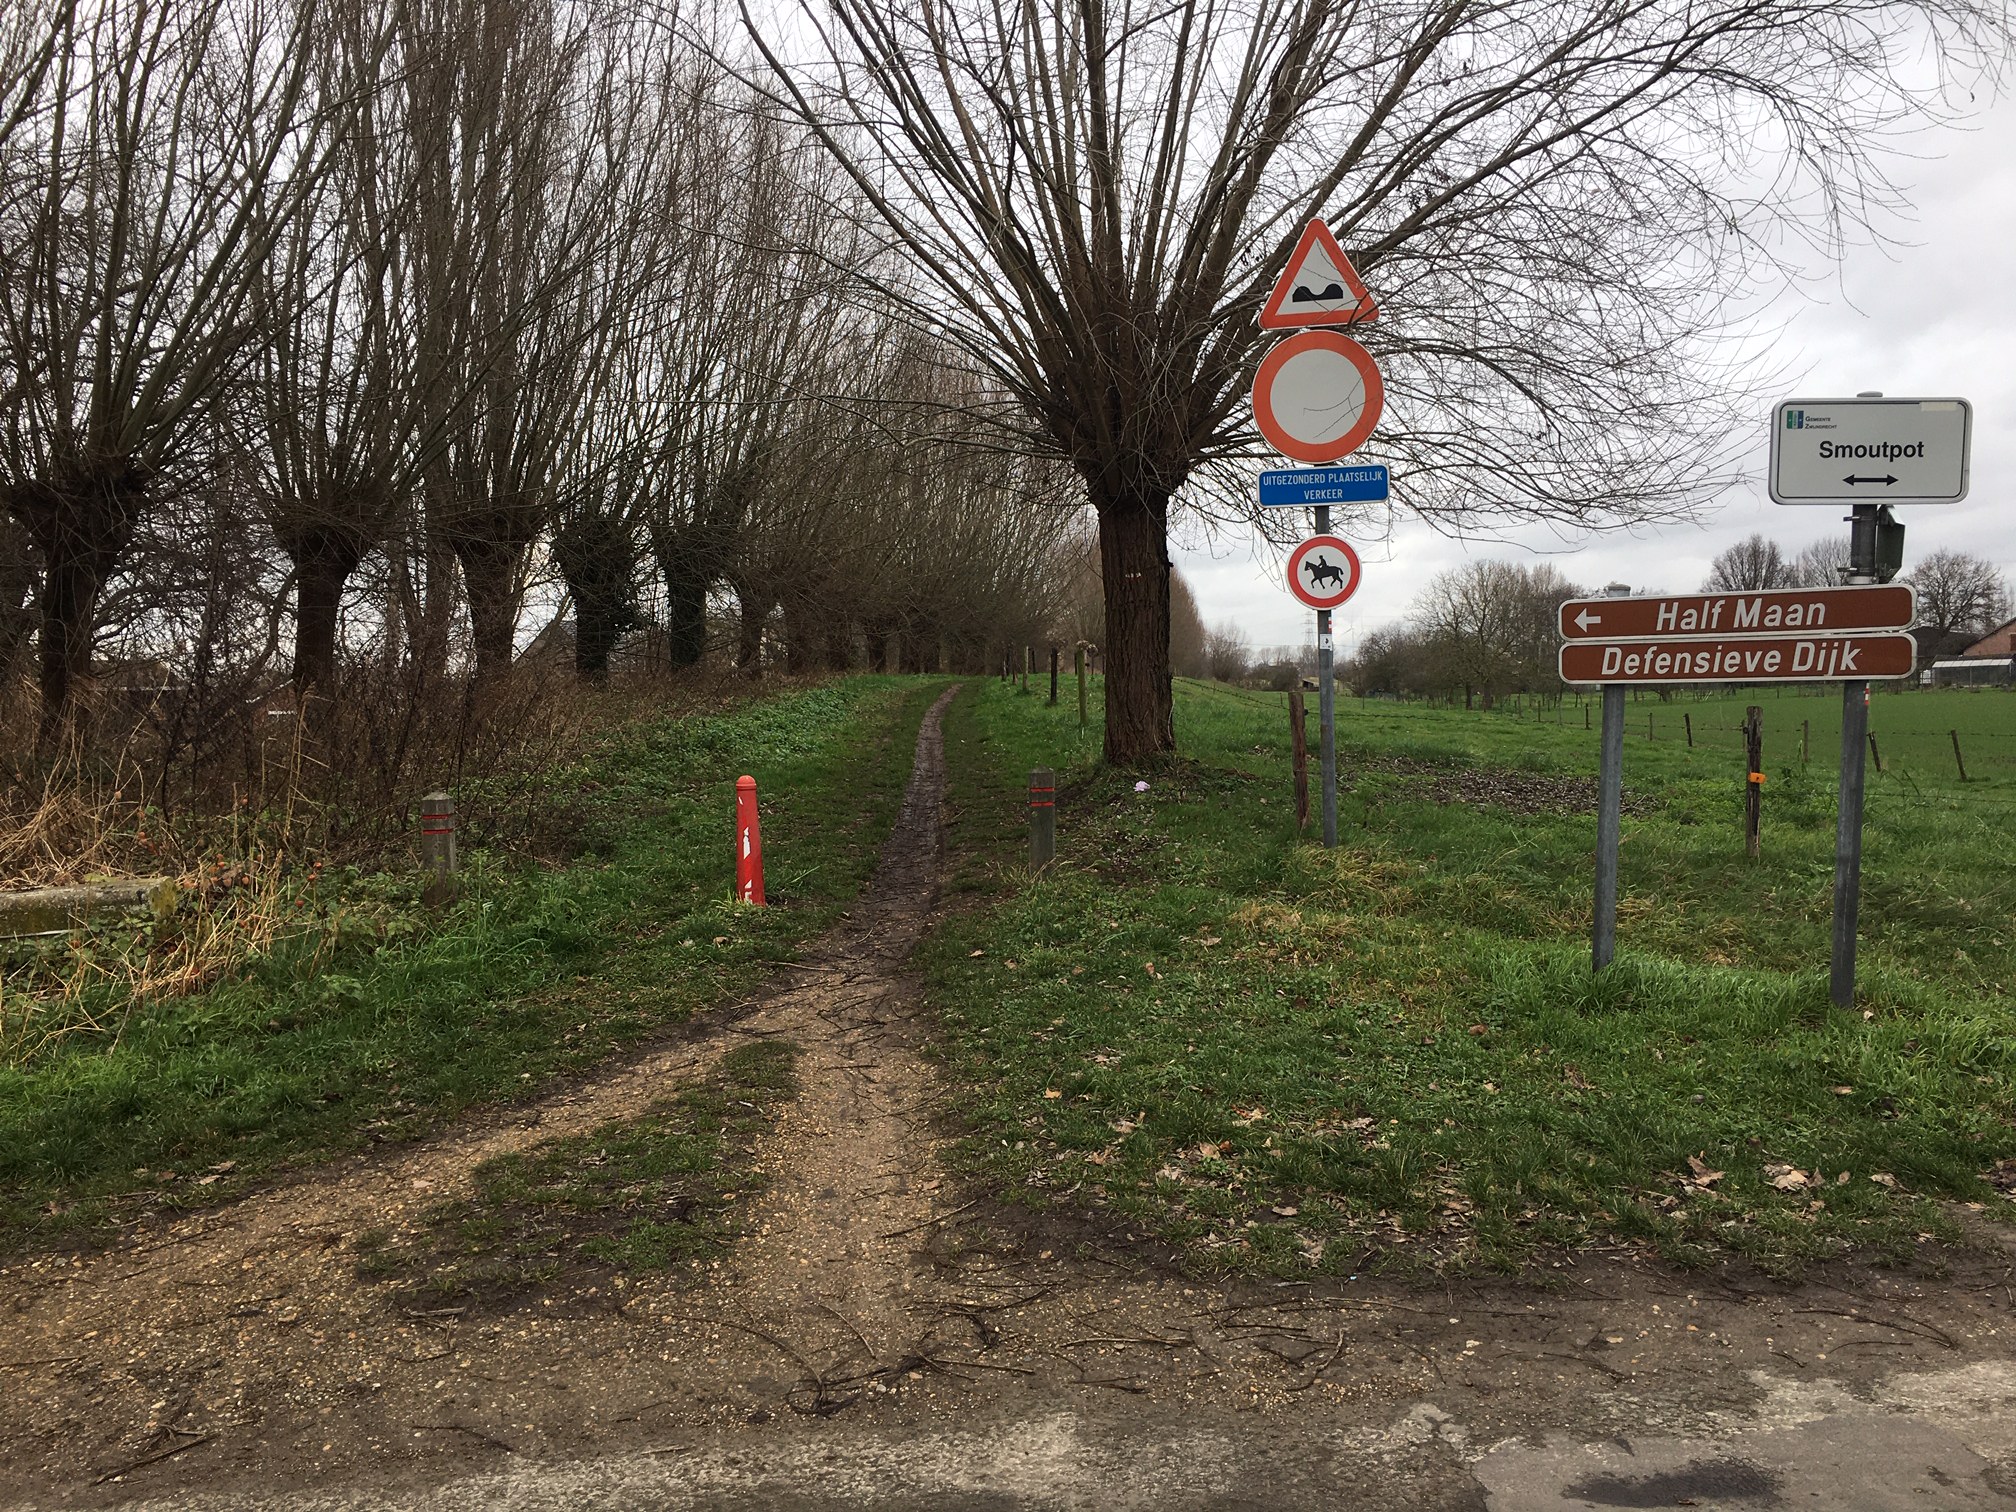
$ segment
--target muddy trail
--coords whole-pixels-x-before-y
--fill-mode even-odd
[[[925,717],[902,810],[870,888],[847,919],[755,998],[709,1020],[707,1028],[554,1096],[135,1235],[96,1255],[29,1257],[0,1274],[0,1504],[274,1506],[898,1506],[1315,1505],[1344,1477],[1378,1493],[1347,1505],[1523,1508],[1521,1486],[1542,1486],[1536,1505],[1771,1505],[1713,1492],[1722,1484],[1790,1489],[1787,1451],[1823,1429],[1913,1470],[1895,1505],[1988,1507],[2016,1488],[2016,1400],[2006,1256],[1945,1280],[1865,1274],[1793,1288],[1666,1272],[1592,1254],[1535,1283],[1203,1282],[1158,1264],[1132,1234],[1016,1213],[961,1185],[947,1160],[959,1123],[928,1051],[930,1015],[907,962],[937,907],[945,780],[940,720],[950,692]],[[700,1272],[642,1272],[547,1288],[500,1307],[435,1306],[360,1272],[359,1235],[408,1230],[488,1160],[637,1114],[738,1047],[767,1039],[795,1046],[800,1087],[756,1152],[763,1184],[733,1245]],[[1614,1483],[1625,1499],[1560,1501],[1559,1486]],[[1612,1439],[1636,1446],[1623,1470],[1584,1459]],[[1749,1466],[1731,1482],[1687,1478],[1694,1462]]]

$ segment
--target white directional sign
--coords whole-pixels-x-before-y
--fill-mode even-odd
[[[1779,504],[1913,504],[1957,502],[1968,494],[1971,405],[1964,399],[1856,399],[1785,400],[1774,409],[1769,480],[1770,497]]]

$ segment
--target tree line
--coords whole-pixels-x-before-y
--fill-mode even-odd
[[[576,667],[593,678],[633,633],[672,667],[720,650],[738,665],[976,665],[1051,628],[1083,558],[1075,515],[1095,520],[1110,759],[1138,762],[1174,745],[1172,519],[1241,517],[1254,440],[1243,397],[1265,344],[1253,316],[1306,218],[1323,216],[1378,291],[1383,317],[1362,331],[1387,375],[1380,458],[1398,463],[1401,506],[1453,527],[1505,517],[1591,524],[1678,516],[1727,478],[1717,448],[1754,397],[1719,355],[1720,317],[1898,203],[1875,149],[1883,134],[1964,108],[1964,86],[2007,58],[2008,27],[1993,0],[1811,0],[1791,26],[1773,0],[1513,0],[1483,8],[1424,0],[1313,0],[1289,7],[821,0],[774,8],[628,7],[611,0],[62,0],[0,20],[0,667],[33,658],[44,732],[60,728],[105,651],[243,685],[281,666],[308,701],[359,667],[493,688],[526,645],[526,612],[564,594]]]
[[[1446,570],[1426,583],[1403,622],[1373,630],[1362,639],[1339,673],[1359,695],[1461,697],[1465,707],[1490,707],[1507,694],[1557,693],[1564,688],[1557,671],[1558,604],[1594,591],[1569,580],[1551,563],[1526,564],[1484,559]],[[1917,591],[1920,663],[1948,656],[2009,618],[2011,600],[2006,579],[1992,563],[1970,553],[1944,548],[1929,552],[1899,578]],[[1849,537],[1825,538],[1789,555],[1759,532],[1717,554],[1699,591],[1709,593],[1841,585],[1849,568]]]
[[[624,636],[647,631],[653,660],[677,669],[717,648],[741,668],[984,665],[988,647],[1040,637],[1074,553],[1075,489],[1057,463],[993,446],[978,418],[994,400],[985,373],[876,295],[890,259],[868,241],[826,153],[684,35],[629,10],[416,0],[269,7],[246,0],[70,0],[50,19],[11,9],[0,45],[0,675],[33,659],[46,729],[59,724],[96,668],[145,662],[157,679],[228,665],[243,688],[286,675],[301,694],[334,694],[345,657],[426,680],[494,681],[524,648],[528,605],[563,605],[576,668],[599,677]]]

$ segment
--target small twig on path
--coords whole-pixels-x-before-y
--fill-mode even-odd
[[[410,1426],[416,1431],[458,1432],[472,1437],[512,1454],[518,1453],[515,1446],[487,1432],[459,1423],[436,1424],[416,1423]]]
[[[1348,1331],[1340,1326],[1336,1346],[1326,1360],[1321,1365],[1299,1384],[1286,1388],[1290,1392],[1301,1392],[1314,1385],[1336,1362],[1341,1355],[1348,1336]]]
[[[885,1240],[903,1236],[941,1223],[977,1205],[979,1199],[976,1198],[946,1212],[897,1230],[881,1234],[876,1237]]]
[[[202,1433],[188,1438],[184,1442],[153,1453],[116,1468],[104,1472],[93,1481],[93,1485],[101,1485],[145,1466],[165,1460],[210,1441],[215,1435],[210,1433]],[[172,1429],[168,1431],[180,1434],[189,1431]]]
[[[1837,1316],[1872,1326],[1880,1326],[1932,1340],[1951,1350],[1958,1350],[1960,1346],[1950,1335],[1935,1325],[1927,1323],[1899,1310],[1896,1315],[1902,1322],[1871,1316],[1854,1308],[1806,1307],[1795,1310],[1800,1313]]]
[[[1539,1357],[1570,1361],[1595,1369],[1620,1381],[1634,1379],[1629,1372],[1621,1371],[1602,1362],[1582,1355],[1550,1351],[1541,1351]]]

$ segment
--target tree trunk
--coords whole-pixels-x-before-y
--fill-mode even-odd
[[[455,554],[461,565],[470,614],[475,655],[475,681],[490,682],[508,670],[513,659],[519,605],[518,574],[521,551],[513,542],[462,535],[454,541]]]
[[[669,664],[675,669],[696,665],[705,653],[707,641],[706,601],[709,584],[703,572],[683,562],[660,561],[666,596],[665,639]]]
[[[864,646],[867,663],[867,670],[873,673],[883,673],[893,670],[889,664],[890,631],[886,625],[872,621],[865,624],[863,630]]]
[[[1168,494],[1144,491],[1096,500],[1104,602],[1105,716],[1104,755],[1109,764],[1133,767],[1174,749],[1173,702],[1170,651],[1170,561],[1167,549]]]
[[[762,671],[762,644],[764,625],[771,606],[747,590],[738,588],[738,638],[736,664],[739,671],[750,679],[760,678]]]
[[[824,627],[823,639],[825,664],[828,670],[839,673],[851,671],[853,662],[853,623],[843,616],[829,616]]]
[[[9,501],[11,514],[28,530],[42,556],[43,576],[37,605],[40,635],[41,738],[52,742],[61,731],[75,693],[90,677],[98,600],[105,583],[131,541],[145,507],[145,484],[130,471],[86,480],[73,487],[30,487],[17,491]]]
[[[347,581],[363,557],[361,549],[342,532],[313,528],[279,542],[294,563],[297,578],[295,646],[291,674],[298,695],[306,695],[311,688],[327,693],[334,681],[337,632],[341,600]]]
[[[785,613],[786,672],[792,675],[803,675],[814,670],[817,644],[814,628],[818,618],[809,607],[801,602],[796,605],[787,605]]]

